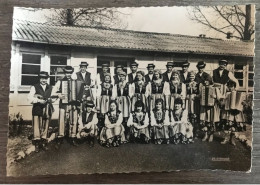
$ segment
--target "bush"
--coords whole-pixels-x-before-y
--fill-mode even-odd
[[[246,98],[243,102],[242,105],[243,103],[243,112],[246,118],[248,124],[252,124],[252,120],[253,108],[253,94],[248,94]]]
[[[15,114],[16,113],[9,115],[9,138],[10,136],[12,137],[19,136],[21,133],[24,126],[24,121],[22,115],[21,113],[20,115],[20,111],[19,113]]]

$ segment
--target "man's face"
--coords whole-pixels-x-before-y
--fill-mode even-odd
[[[219,63],[219,69],[221,70],[223,70],[228,66],[224,63]]]
[[[111,103],[110,105],[110,109],[111,111],[115,111],[116,109],[116,104],[115,103]]]
[[[120,81],[122,82],[125,81],[126,77],[123,75],[118,76],[120,77]]]
[[[153,74],[154,70],[154,68],[153,67],[149,67],[148,69],[148,73],[151,74]]]
[[[107,68],[106,66],[102,68],[103,72],[103,73],[107,73],[108,71],[108,66]]]
[[[204,72],[204,69],[206,68],[198,68],[199,72],[200,73]]]
[[[172,72],[173,66],[167,66],[167,71],[168,73]]]
[[[134,73],[137,71],[137,68],[138,70],[137,66],[131,66],[130,68],[133,74]]]
[[[136,107],[137,112],[141,112],[142,111],[142,107],[140,106],[141,107]]]
[[[121,68],[117,68],[116,71],[118,75],[123,69]]]
[[[46,85],[47,84],[47,80],[49,79],[45,78],[40,78],[40,84],[42,85]]]
[[[183,66],[182,69],[184,73],[187,72],[188,68],[187,66]]]
[[[92,107],[86,107],[86,110],[89,114],[92,110]]]
[[[81,66],[80,69],[82,73],[85,73],[87,69],[87,67],[85,66]]]

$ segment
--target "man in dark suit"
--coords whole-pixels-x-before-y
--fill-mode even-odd
[[[167,70],[167,71],[162,74],[162,77],[163,81],[169,82],[171,78],[172,74],[172,72],[174,64],[173,62],[168,62],[166,66]]]
[[[131,73],[127,75],[127,77],[126,81],[130,83],[133,83],[135,79],[136,73],[138,69],[138,63],[134,62],[130,64]]]
[[[239,83],[237,79],[234,76],[234,74],[226,69],[228,63],[227,60],[219,60],[219,67],[217,69],[213,70],[213,79],[214,83],[224,84],[225,85],[230,80],[234,81],[236,84],[236,88],[240,87],[239,86]]]
[[[81,91],[79,92],[83,92],[78,95],[81,96],[83,96],[78,98],[79,99],[85,98],[89,100],[93,100],[93,96],[91,92],[91,86],[93,86],[93,83],[91,79],[91,72],[90,74],[87,70],[88,65],[89,65],[88,63],[83,61],[82,63],[81,61],[80,67],[80,71],[76,73],[77,79],[77,81],[81,81],[82,83],[81,87]]]
[[[154,71],[155,65],[153,64],[148,64],[147,68],[148,72],[149,73],[145,75],[145,82],[148,82],[146,83],[151,82],[152,82]]]
[[[190,64],[187,59],[182,65],[182,71],[180,71],[180,82],[186,84],[188,83],[188,78],[189,74],[188,69],[190,65]]]
[[[198,70],[198,72],[195,77],[195,81],[199,84],[205,82],[206,79],[210,79],[210,84],[213,84],[212,78],[208,73],[204,72],[204,71],[206,64],[204,61],[199,61],[196,66]]]

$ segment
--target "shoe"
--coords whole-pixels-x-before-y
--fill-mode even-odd
[[[213,135],[212,133],[209,137],[208,142],[212,142],[213,140]]]
[[[57,138],[55,146],[55,149],[58,150],[60,149],[62,142],[62,138]]]
[[[40,150],[40,148],[39,141],[35,141],[35,151],[37,154]]]
[[[202,140],[202,141],[206,141],[208,138],[208,134],[206,132]]]
[[[232,136],[230,138],[230,144],[234,146],[236,146],[235,139],[235,135],[233,133]]]

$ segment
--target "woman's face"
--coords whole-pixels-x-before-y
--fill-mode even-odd
[[[105,76],[105,80],[104,78],[105,82],[109,83],[110,81],[110,77],[109,76]]]
[[[190,76],[190,81],[194,81],[195,80],[195,76],[191,75],[193,76]]]
[[[154,73],[154,75],[155,79],[159,79],[159,73],[155,72],[157,73]]]
[[[126,77],[124,75],[120,75],[120,81],[125,81]]]
[[[162,104],[163,103],[160,102],[156,103],[156,108],[157,110],[161,110],[162,108]]]
[[[136,107],[137,112],[142,112],[142,106],[138,106],[140,107]]]
[[[110,109],[111,111],[115,111],[116,109],[116,104],[115,103],[111,103],[110,105]]]
[[[206,81],[204,82],[207,87],[209,85],[209,81]]]
[[[174,73],[172,77],[173,77],[173,80],[177,80],[179,76],[178,75],[177,73]]]
[[[86,111],[89,113],[90,111],[91,113],[92,107],[86,107]]]
[[[175,104],[175,108],[174,106],[175,110],[179,110],[182,106],[181,104]]]

